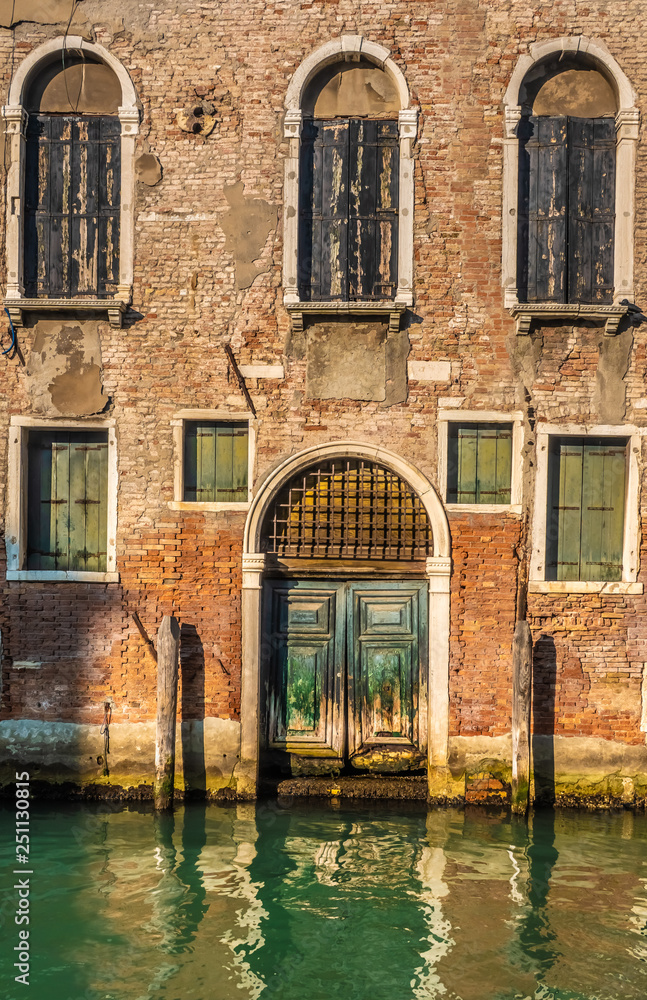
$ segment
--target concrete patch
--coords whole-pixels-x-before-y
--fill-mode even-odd
[[[306,377],[306,394],[308,398],[331,399],[348,399],[383,402],[389,405],[405,400],[407,395],[407,375],[406,360],[409,349],[408,337],[405,331],[389,335],[385,324],[341,323],[314,324],[307,332],[306,349],[307,362]]]

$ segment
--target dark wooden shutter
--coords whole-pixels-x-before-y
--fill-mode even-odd
[[[305,300],[352,300],[391,299],[397,288],[399,157],[397,122],[354,119],[335,119],[328,121],[306,122],[303,129],[300,170],[299,282],[301,297]]]
[[[184,481],[184,501],[211,502],[246,502],[248,498],[248,425],[244,423],[187,422],[185,430]]]
[[[568,168],[567,151],[567,118],[534,116],[529,119],[532,131],[525,143],[526,154],[525,163],[529,172],[528,183],[527,301],[554,302],[567,302],[566,272]]]
[[[27,569],[105,572],[107,561],[107,499],[108,445],[106,432],[34,431],[29,434]]]
[[[25,281],[27,295],[49,297],[105,297],[115,293],[119,278],[120,194],[120,122],[113,116],[60,116],[32,115],[29,119],[27,137],[25,215]]]
[[[549,477],[547,531],[547,580],[604,581],[621,579],[624,526],[626,464],[626,445],[624,441],[599,439],[589,440],[564,438],[551,441],[549,456]]]
[[[348,300],[348,188],[349,124],[346,119],[310,123],[303,140],[301,183],[303,245],[306,258],[310,250],[310,274],[308,279],[306,259],[301,262],[304,270],[305,289],[312,300]],[[312,167],[308,176],[307,169],[309,163]]]
[[[510,504],[511,498],[512,426],[505,424],[457,424],[452,422],[449,427],[448,450],[447,499],[449,503]]]
[[[614,234],[615,220],[615,124],[613,119],[572,119],[568,120],[569,173],[568,266],[569,301],[585,303],[607,303],[613,301]]]
[[[349,299],[392,299],[397,289],[399,154],[397,122],[350,120],[349,194],[349,244],[348,251]]]

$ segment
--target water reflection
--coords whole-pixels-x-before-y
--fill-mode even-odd
[[[482,811],[427,811],[414,804],[349,808],[272,803],[218,807],[195,803],[169,817],[115,806],[36,811],[31,848],[39,874],[31,901],[36,948],[32,983],[35,995],[61,1000],[279,1000],[514,1000],[641,1000],[647,993],[647,882],[645,817],[537,812],[528,822]],[[1,981],[13,980],[9,948],[0,953]],[[2,831],[11,831],[12,812],[1,813]],[[5,921],[3,936],[11,941],[14,929]],[[3,853],[11,840],[2,836]]]

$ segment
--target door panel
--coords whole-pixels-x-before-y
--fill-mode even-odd
[[[411,681],[412,669],[410,644],[404,644],[399,648],[393,643],[363,642],[361,646],[361,664],[360,668],[362,681],[361,702],[361,726],[362,742],[377,741],[407,738],[411,741],[412,733],[413,707]]]
[[[278,749],[338,751],[343,729],[340,719],[340,687],[343,664],[343,613],[339,615],[337,606],[343,596],[340,585],[314,584],[308,581],[292,581],[287,583],[271,582],[266,586],[266,633],[270,639],[270,654],[267,716],[269,745]]]
[[[424,750],[425,727],[420,727],[420,678],[426,678],[426,628],[427,588],[425,582],[384,581],[375,583],[357,582],[349,583],[348,646],[349,724],[348,743],[351,757],[359,753],[364,761],[366,748],[385,746]]]

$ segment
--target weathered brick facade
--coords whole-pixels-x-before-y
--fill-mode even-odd
[[[6,760],[26,760],[37,775],[84,783],[151,784],[156,688],[156,667],[132,620],[135,610],[153,638],[165,614],[182,622],[180,713],[183,721],[217,720],[203,740],[208,789],[237,789],[236,742],[241,710],[241,593],[245,510],[191,510],[175,500],[173,422],[178,412],[200,408],[239,415],[248,409],[223,347],[230,344],[239,366],[283,366],[283,378],[246,376],[257,417],[252,493],[284,461],[307,448],[348,440],[394,452],[439,490],[438,410],[522,412],[525,432],[521,510],[446,510],[452,542],[448,681],[450,794],[461,797],[473,774],[509,781],[513,637],[519,588],[525,586],[524,544],[532,552],[537,430],[543,425],[647,429],[645,326],[623,318],[617,336],[607,337],[600,321],[542,320],[520,337],[502,292],[503,98],[516,65],[532,45],[564,37],[593,39],[617,61],[635,91],[638,110],[647,99],[647,72],[635,35],[647,12],[643,0],[622,4],[622,15],[601,0],[526,4],[493,0],[362,3],[351,0],[151,4],[80,0],[68,31],[102,47],[125,67],[142,108],[135,155],[152,154],[161,163],[161,181],[149,183],[142,168],[135,186],[132,304],[120,329],[100,315],[26,313],[15,350],[0,359],[0,511],[9,509],[7,467],[11,417],[84,420],[78,409],[55,405],[38,365],[37,337],[62,338],[57,323],[98,334],[104,405],[84,412],[94,420],[113,419],[117,441],[117,582],[5,580],[2,548],[2,714]],[[283,131],[287,85],[303,61],[325,43],[343,36],[360,36],[389,50],[419,112],[414,158],[414,303],[401,320],[409,356],[393,363],[410,376],[403,399],[391,403],[388,384],[382,399],[318,398],[309,388],[315,376],[313,346],[347,321],[312,315],[299,333],[283,305],[284,162],[290,148]],[[647,784],[643,697],[647,639],[646,599],[637,586],[616,592],[542,592],[531,585],[527,603],[534,644],[532,727],[537,737],[558,738],[553,755],[558,798],[645,799]],[[52,23],[37,12],[0,29],[3,102],[22,59],[66,30],[70,3],[50,3]],[[641,307],[647,287],[647,171],[642,130],[637,148],[634,247],[634,301]],[[178,114],[201,100],[214,103],[215,127],[207,136],[181,129]],[[647,508],[642,482],[647,452],[637,454],[641,541],[636,583],[644,582]],[[102,778],[100,729],[105,701],[112,701],[111,778]],[[374,331],[379,342],[389,338],[385,317],[348,318],[347,336]],[[437,381],[411,379],[411,362],[449,362]],[[61,371],[77,371],[72,351],[59,348]],[[6,137],[3,181],[10,167],[12,145]],[[345,367],[343,355],[330,375],[333,384]],[[3,349],[11,343],[8,322],[3,324]]]

